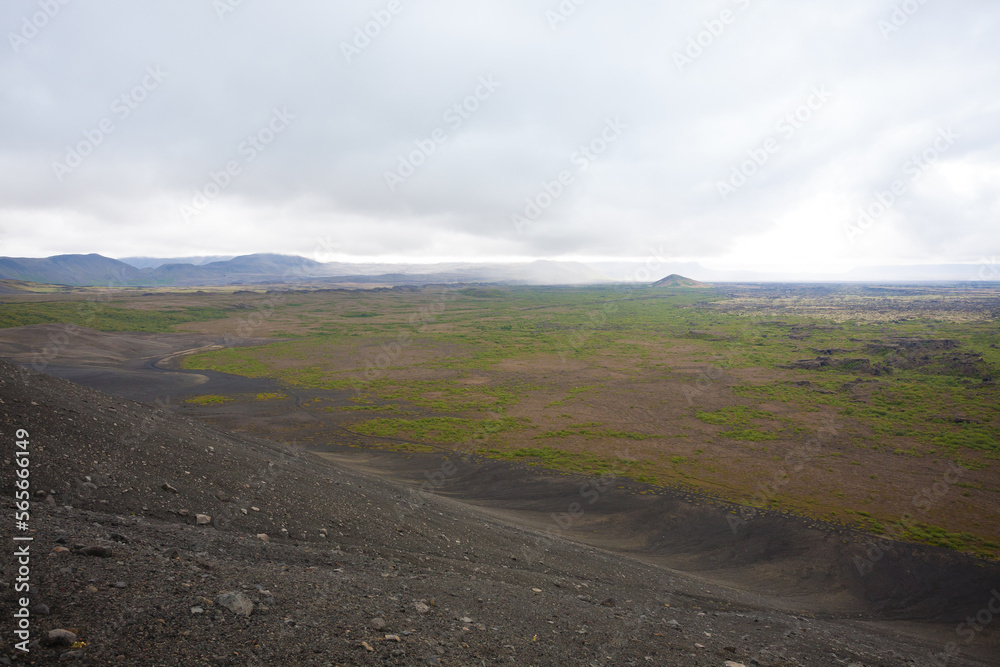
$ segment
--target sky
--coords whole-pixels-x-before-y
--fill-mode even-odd
[[[656,1],[560,0],[367,0],[348,3],[248,0],[5,0],[0,12],[0,255],[37,257],[65,253],[171,257],[279,252],[326,261],[486,261],[531,259],[700,261],[705,267],[796,272],[834,272],[867,265],[993,262],[1000,254],[1000,4],[993,0],[772,0]]]

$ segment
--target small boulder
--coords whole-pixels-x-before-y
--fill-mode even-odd
[[[386,628],[386,623],[384,619],[380,618],[374,618],[371,622],[371,626],[373,630],[381,631]]]
[[[261,533],[256,535],[257,539],[265,543],[269,543],[269,538],[267,534],[265,533]]]
[[[70,631],[63,629],[55,629],[48,632],[47,639],[47,644],[51,646],[69,646],[77,641],[77,635]]]
[[[178,493],[177,489],[168,483],[165,483],[161,486],[162,490],[173,493]]]
[[[211,523],[211,516],[204,514],[196,514],[196,521],[197,525],[205,525]]]
[[[112,556],[112,550],[108,547],[96,545],[84,547],[81,551],[81,553],[88,556],[107,558]]]
[[[252,612],[254,608],[254,604],[244,594],[237,592],[231,592],[219,595],[216,599],[216,603],[222,606],[236,614],[248,617]]]

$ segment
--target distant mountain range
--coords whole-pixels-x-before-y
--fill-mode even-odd
[[[208,286],[286,283],[430,284],[499,282],[514,284],[549,285],[594,284],[613,282],[651,283],[666,275],[661,284],[690,281],[689,286],[698,286],[707,282],[964,282],[1000,280],[1000,264],[971,265],[966,264],[911,266],[863,267],[841,274],[803,276],[786,274],[712,270],[692,262],[659,263],[601,262],[587,263],[543,260],[521,263],[463,263],[413,264],[318,262],[304,257],[274,254],[256,254],[233,257],[199,257],[176,259],[136,257],[117,260],[94,254],[77,254],[38,258],[0,258],[0,279],[72,286]],[[696,281],[682,276],[697,276]]]
[[[222,255],[218,256],[198,256],[179,258],[130,257],[119,258],[119,260],[136,268],[142,269],[147,268],[156,268],[165,264],[188,264],[201,265],[213,262],[220,262],[229,260],[235,257],[232,255]]]
[[[499,282],[529,284],[587,284],[608,282],[608,278],[598,271],[581,263],[541,260],[519,264],[484,264],[462,263],[428,265],[323,263],[297,256],[270,254],[254,254],[213,261],[209,258],[193,258],[202,261],[160,260],[153,258],[130,258],[130,263],[95,254],[81,255],[60,255],[47,258],[0,258],[0,279],[75,286],[181,286],[238,285],[272,283],[322,282],[421,284],[476,282]]]

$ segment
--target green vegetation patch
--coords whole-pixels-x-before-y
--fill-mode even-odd
[[[124,308],[97,301],[72,302],[12,303],[0,304],[0,328],[55,323],[63,323],[102,331],[162,333],[172,332],[175,326],[183,323],[221,319],[229,316],[233,313],[226,309],[207,307],[186,307],[160,311]]]
[[[615,438],[635,440],[647,440],[662,437],[657,435],[637,432],[603,429],[581,428],[571,428],[562,429],[555,431],[547,431],[535,436],[535,439],[558,438],[563,438],[577,436],[583,436],[588,439],[611,438]]]
[[[947,531],[942,528],[924,523],[918,522],[910,525],[898,524],[895,534],[907,540],[965,552],[978,553],[988,555],[999,546],[992,542],[981,539],[967,532],[956,533]]]
[[[430,417],[415,419],[381,418],[369,420],[353,426],[354,430],[367,435],[390,438],[416,439],[448,444],[454,444],[471,441],[475,436],[512,431],[522,427],[526,420],[506,417],[495,420],[480,420],[446,417]]]
[[[719,435],[733,440],[758,442],[778,439],[781,429],[773,430],[765,430],[762,425],[757,423],[762,421],[769,425],[775,422],[788,422],[769,412],[738,405],[726,407],[712,412],[698,411],[695,416],[703,422],[714,425],[730,427],[726,430],[720,431]]]
[[[195,354],[183,358],[181,366],[186,369],[210,370],[248,377],[267,377],[272,373],[271,368],[258,359],[259,348],[229,348],[225,349]]]
[[[762,410],[749,408],[745,406],[730,406],[710,412],[698,411],[696,415],[699,420],[709,424],[725,426],[738,426],[749,425],[752,419],[761,419],[774,420],[778,418],[772,413]]]
[[[202,395],[189,398],[184,402],[199,405],[210,405],[227,403],[232,401],[234,399],[219,395]]]
[[[612,474],[623,477],[628,477],[644,483],[656,484],[656,479],[648,471],[652,464],[648,461],[632,460],[610,457],[604,457],[585,452],[570,452],[547,446],[537,448],[520,448],[512,450],[490,449],[480,450],[480,453],[491,458],[503,460],[516,461],[561,471],[593,475],[605,475]]]

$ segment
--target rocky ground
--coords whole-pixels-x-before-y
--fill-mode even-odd
[[[961,642],[964,657],[948,658],[951,665],[1000,664],[989,652],[989,628],[960,635],[955,627],[902,625],[781,611],[765,599],[611,552],[556,538],[540,542],[539,534],[467,504],[423,494],[274,442],[229,434],[194,421],[0,362],[0,434],[3,454],[2,493],[10,516],[3,523],[0,664],[47,664],[61,660],[79,664],[222,665],[748,665],[774,667],[788,665],[935,665],[949,642]],[[18,565],[13,555],[15,435],[18,428],[29,432],[31,503],[31,551],[31,642],[28,654],[16,650],[12,613],[21,597],[13,588]]]

